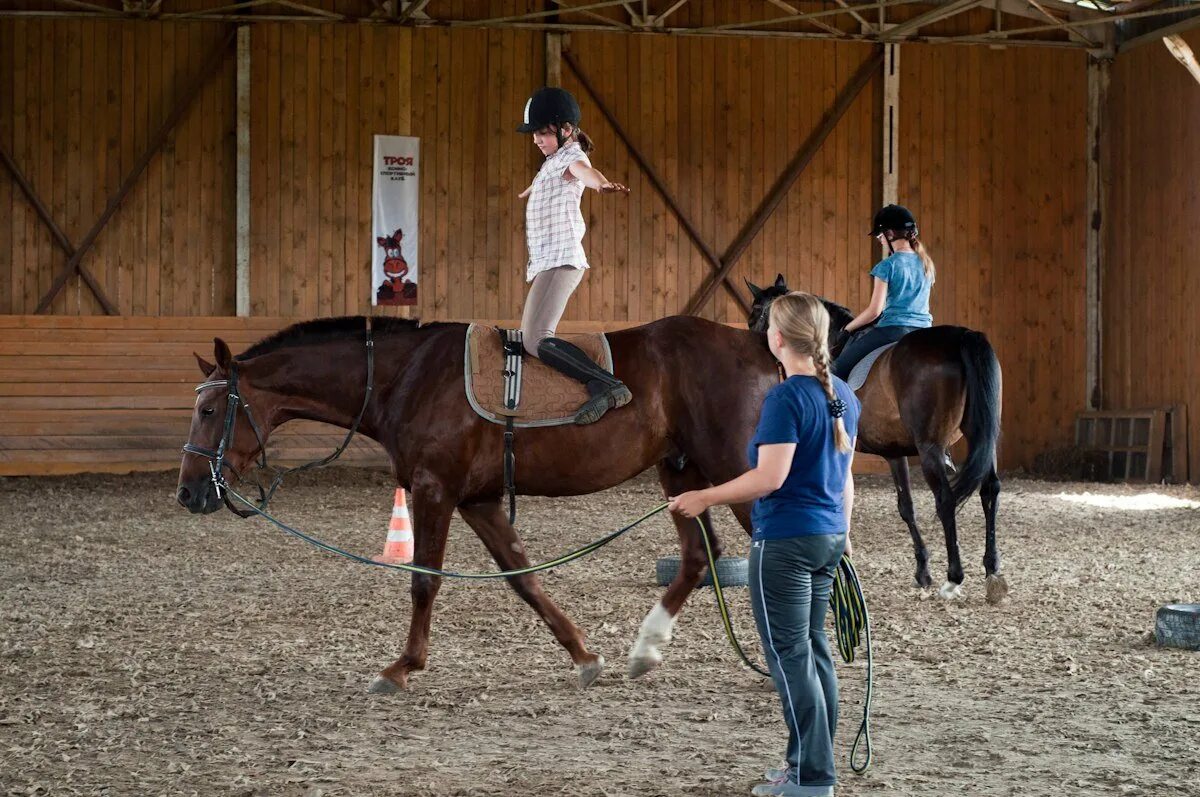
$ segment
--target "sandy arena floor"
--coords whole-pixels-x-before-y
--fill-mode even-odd
[[[590,635],[590,646],[609,660],[598,685],[581,693],[568,658],[534,614],[503,583],[446,583],[437,599],[428,671],[414,675],[411,691],[386,698],[363,693],[371,677],[400,653],[408,621],[408,577],[354,565],[307,547],[259,521],[190,516],[173,503],[174,474],[0,480],[0,793],[8,795],[744,795],[782,751],[784,732],[775,694],[739,664],[722,635],[710,589],[695,593],[682,615],[662,669],[638,681],[626,680],[623,662],[642,618],[661,593],[654,583],[655,558],[676,551],[674,532],[662,516],[597,554],[546,576],[547,591]],[[1200,653],[1155,648],[1148,637],[1158,605],[1200,598],[1200,504],[1162,508],[1146,489],[1008,480],[1001,498],[1000,544],[1012,596],[999,608],[983,602],[982,515],[975,500],[963,511],[961,536],[968,577],[964,599],[953,604],[912,586],[912,552],[887,481],[861,479],[854,534],[858,564],[873,615],[876,664],[873,768],[864,778],[851,774],[844,761],[860,715],[864,666],[842,666],[841,795],[1200,795]],[[346,470],[295,480],[275,502],[280,517],[361,553],[378,554],[390,512],[391,488],[380,472]],[[599,536],[659,501],[656,483],[645,478],[584,499],[523,499],[520,526],[532,556],[541,561]],[[447,562],[463,570],[493,567],[470,530],[456,519]],[[920,492],[919,510],[940,584],[946,556],[929,495]],[[730,590],[743,640],[760,657],[744,589]],[[748,543],[724,510],[717,518],[730,553],[744,554]],[[1103,507],[1062,498],[1087,492],[1116,498]],[[1153,493],[1198,502],[1196,488],[1163,488]]]

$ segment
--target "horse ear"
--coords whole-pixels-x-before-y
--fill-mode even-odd
[[[753,297],[756,301],[761,298],[763,291],[758,287],[747,279],[744,280]]]
[[[780,272],[777,276],[774,287],[781,289],[786,289],[786,281],[784,276]]]
[[[208,362],[201,357],[198,353],[193,352],[194,355],[203,374],[206,378],[212,374],[216,369],[216,365]]]
[[[233,359],[231,351],[227,344],[221,338],[214,338],[214,355],[216,360],[216,364],[227,372],[229,371]]]

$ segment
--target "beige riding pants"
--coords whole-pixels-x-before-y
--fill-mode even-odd
[[[521,327],[525,349],[530,355],[536,357],[539,342],[553,336],[570,297],[581,281],[585,270],[569,266],[561,266],[541,272],[535,276],[525,302]]]

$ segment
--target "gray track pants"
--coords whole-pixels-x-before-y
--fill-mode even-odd
[[[535,276],[525,302],[521,327],[525,349],[531,356],[538,357],[537,347],[541,340],[553,336],[570,297],[583,278],[584,270],[569,266],[562,266],[541,272]]]
[[[752,545],[750,561],[750,587],[753,611],[769,667],[781,700],[785,722],[790,732],[786,752],[790,779],[801,786],[812,786],[817,795],[836,782],[832,744],[836,728],[838,695],[837,679],[824,625],[836,569],[845,548],[846,534],[801,536],[776,540],[757,540]]]

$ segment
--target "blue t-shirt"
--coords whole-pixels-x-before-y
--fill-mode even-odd
[[[789,474],[782,487],[755,502],[752,512],[753,539],[777,539],[808,535],[835,534],[847,531],[843,503],[843,491],[852,453],[837,451],[834,440],[834,420],[829,410],[828,399],[818,378],[809,376],[793,376],[771,390],[764,401],[757,430],[749,448],[749,460],[752,467],[757,467],[759,445],[795,443],[796,448]],[[851,440],[856,437],[861,405],[849,386],[842,380],[832,376],[835,393],[848,406],[843,420]]]
[[[900,326],[924,328],[932,326],[932,317],[929,311],[929,301],[932,282],[925,274],[924,266],[919,256],[912,252],[897,252],[875,265],[870,275],[886,282],[888,287],[886,305],[876,326]]]

